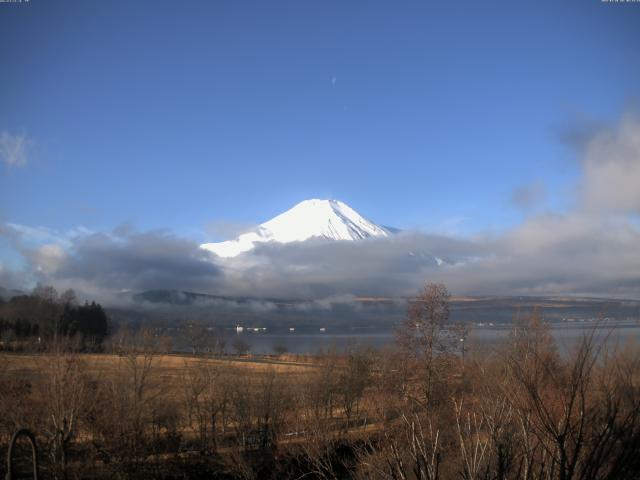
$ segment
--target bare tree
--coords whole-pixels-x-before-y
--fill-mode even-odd
[[[485,427],[484,422],[484,417],[473,412],[463,412],[463,404],[462,399],[458,402],[454,400],[454,406],[456,418],[456,423],[462,464],[461,475],[464,480],[479,480],[485,478],[488,469],[487,464],[488,451],[490,443],[490,438],[484,434]]]
[[[259,440],[261,448],[265,448],[276,443],[284,425],[286,409],[290,403],[291,395],[288,386],[273,368],[269,368],[267,371],[260,375],[255,396],[256,429],[260,436]]]
[[[67,458],[69,446],[78,433],[80,419],[92,409],[91,400],[87,387],[88,381],[82,373],[87,365],[81,365],[79,357],[68,349],[63,340],[59,340],[53,347],[44,370],[44,396],[48,399],[45,404],[48,421],[44,427],[45,434],[48,440],[51,460],[57,467],[56,477],[67,478]]]
[[[75,291],[72,289],[67,289],[60,295],[59,302],[64,306],[76,306],[78,303],[77,297]]]
[[[413,414],[408,417],[403,415],[400,422],[393,431],[387,429],[380,438],[369,443],[365,448],[361,449],[358,460],[359,465],[358,478],[367,479],[412,480],[436,480],[440,478],[441,450],[440,430],[434,429],[430,420],[422,418],[418,414]]]
[[[372,405],[372,409],[380,420],[386,425],[387,423],[399,416],[400,408],[406,388],[403,376],[405,359],[403,355],[394,348],[389,347],[375,352],[373,359],[371,385],[371,395],[365,396]]]
[[[513,353],[507,360],[511,382],[505,383],[508,395],[520,422],[526,447],[526,478],[556,478],[563,480],[578,478],[625,478],[632,473],[640,471],[640,460],[630,452],[640,447],[640,400],[637,387],[631,377],[638,378],[640,362],[627,360],[621,363],[603,357],[602,344],[596,343],[593,330],[585,338],[567,361],[550,361],[545,350],[531,349],[528,356]],[[623,365],[635,373],[630,376],[620,372]]]
[[[237,337],[233,343],[233,347],[237,354],[238,355],[243,355],[248,354],[250,350],[250,346],[246,341],[241,338]]]
[[[555,342],[551,334],[549,323],[545,322],[543,316],[542,311],[539,307],[535,307],[531,313],[523,315],[518,314],[514,320],[512,328],[509,335],[510,341],[510,350],[509,354],[512,359],[518,359],[533,367],[538,366],[547,365],[551,368],[557,363],[559,359]]]
[[[187,410],[187,417],[191,426],[195,426],[200,440],[201,450],[206,451],[216,451],[218,444],[218,431],[221,427],[223,435],[227,424],[227,414],[229,407],[229,376],[239,374],[230,369],[228,365],[222,365],[206,360],[185,364],[185,380],[184,397]]]
[[[407,317],[396,333],[397,342],[407,356],[416,366],[419,372],[422,401],[414,397],[414,399],[425,405],[432,402],[434,382],[440,380],[444,371],[443,355],[451,351],[451,340],[446,329],[446,325],[449,318],[449,307],[450,293],[443,284],[427,283],[419,296],[411,302]]]
[[[453,342],[457,345],[457,349],[460,355],[461,361],[461,368],[464,373],[465,361],[465,357],[468,350],[469,350],[468,339],[471,329],[469,324],[465,323],[458,323],[453,325],[451,329],[453,336]]]
[[[277,343],[273,345],[273,351],[277,356],[281,356],[287,353],[287,349],[286,345],[283,344],[285,343]]]
[[[94,445],[99,454],[109,461],[115,463],[122,472],[129,474],[139,469],[146,456],[148,443],[148,433],[153,426],[153,417],[156,410],[155,402],[160,401],[163,389],[156,376],[155,337],[151,331],[144,329],[135,334],[124,336],[121,343],[122,352],[112,371],[101,379],[97,407],[101,413],[93,418],[89,423],[93,438]]]
[[[208,345],[208,331],[201,325],[190,323],[184,329],[185,337],[194,355],[199,355],[204,353]]]
[[[357,413],[360,400],[365,392],[365,388],[369,385],[371,375],[372,357],[370,349],[359,347],[353,347],[347,352],[346,364],[340,369],[340,373],[338,377],[338,390],[340,397],[343,411],[346,418],[345,430],[349,430],[353,418]]]

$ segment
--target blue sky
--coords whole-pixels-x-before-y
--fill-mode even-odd
[[[640,5],[580,1],[393,2],[293,1],[289,2],[121,1],[103,2],[32,0],[24,3],[0,4],[0,132],[24,140],[24,162],[0,165],[0,221],[66,231],[80,226],[100,231],[128,223],[141,230],[164,228],[199,241],[208,239],[206,225],[217,220],[250,224],[264,221],[308,197],[339,198],[379,224],[449,233],[500,232],[515,226],[529,214],[510,201],[515,190],[536,184],[543,192],[533,210],[561,212],[568,209],[579,170],[568,133],[616,120],[637,101],[640,90]]]

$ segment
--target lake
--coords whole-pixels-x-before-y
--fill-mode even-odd
[[[290,331],[286,328],[274,328],[257,331],[246,329],[239,334],[233,329],[226,330],[224,335],[227,352],[233,352],[234,343],[238,338],[249,345],[252,354],[273,354],[275,346],[283,346],[289,354],[314,354],[332,348],[342,352],[351,345],[364,345],[378,348],[392,344],[395,339],[393,329],[348,328],[328,327],[322,333],[319,328],[310,329],[298,328],[294,331]],[[468,348],[487,349],[495,348],[507,340],[510,330],[509,326],[485,326],[472,329],[467,340]],[[603,325],[596,327],[595,336],[599,339],[606,339],[610,346],[621,345],[629,341],[640,342],[640,325],[628,323],[626,324]],[[553,325],[551,331],[560,351],[566,351],[577,344],[593,328],[593,325]]]

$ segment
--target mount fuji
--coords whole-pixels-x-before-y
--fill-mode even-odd
[[[230,258],[251,250],[258,244],[262,243],[273,242],[284,244],[294,242],[300,242],[315,238],[320,238],[333,241],[355,241],[373,237],[386,237],[391,235],[395,230],[377,225],[363,217],[353,209],[341,201],[333,200],[310,199],[301,202],[285,212],[232,240],[222,242],[201,244],[201,248],[209,251],[221,257]]]

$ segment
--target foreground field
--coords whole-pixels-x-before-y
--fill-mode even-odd
[[[143,331],[112,353],[79,353],[62,343],[52,343],[47,352],[35,354],[9,353],[0,354],[0,448],[5,452],[12,433],[24,426],[35,434],[40,447],[39,466],[43,478],[183,478],[450,479],[596,479],[640,478],[640,354],[635,344],[618,351],[607,351],[589,333],[571,353],[559,355],[547,327],[534,316],[515,326],[507,342],[496,351],[473,352],[461,345],[445,336],[435,323],[399,335],[396,347],[383,351],[355,347],[341,354],[329,354],[313,357],[229,357],[170,355],[160,353]],[[24,472],[29,468],[24,448],[18,445],[16,468]]]
[[[270,371],[285,375],[301,375],[309,369],[317,367],[312,357],[303,357],[298,361],[294,357],[280,356],[240,356],[208,357],[179,354],[153,354],[154,373],[163,379],[167,385],[177,386],[184,384],[184,375],[196,366],[226,367],[239,370],[245,374],[254,373],[258,374]],[[47,371],[47,367],[57,360],[60,354],[45,353],[35,354],[0,353],[0,362],[3,366],[2,373],[6,375],[13,375],[20,374],[28,377],[42,375]],[[85,373],[99,377],[108,375],[118,369],[128,356],[113,354],[93,354],[77,353],[73,355],[75,361],[81,362]]]

